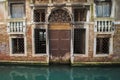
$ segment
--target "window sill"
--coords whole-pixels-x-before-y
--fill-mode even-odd
[[[35,25],[40,24],[46,24],[46,22],[32,22],[32,24],[37,24]]]
[[[24,53],[22,54],[10,54],[10,56],[28,56]]]
[[[110,35],[114,34],[114,31],[110,31],[112,32],[94,32],[99,35],[99,34],[103,35],[101,34],[105,35],[103,34],[108,35],[106,34]]]
[[[31,56],[36,57],[47,56],[49,55],[46,53],[41,53],[39,54],[34,54]]]
[[[107,57],[111,54],[94,54],[93,57]]]
[[[107,20],[114,20],[116,18],[110,17],[95,17],[95,20],[102,20],[100,21]]]
[[[75,54],[74,52],[73,57],[79,56],[82,57],[88,57],[88,54]]]

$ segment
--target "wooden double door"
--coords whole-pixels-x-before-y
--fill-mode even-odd
[[[62,29],[54,29],[52,30],[53,29],[49,30],[49,34],[50,46],[50,60],[51,62],[64,63],[69,63],[70,61],[70,50],[71,36],[71,30],[65,29],[60,30]]]

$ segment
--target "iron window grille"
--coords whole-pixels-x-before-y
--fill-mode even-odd
[[[97,38],[96,44],[97,42],[96,49],[96,54],[109,54],[109,44],[110,46],[109,40],[111,39],[107,38]]]
[[[35,10],[34,11],[34,22],[45,22],[45,9],[37,9]]]
[[[35,54],[45,54],[46,52],[46,30],[44,29],[37,29],[33,30],[35,31],[34,37],[35,35],[35,41],[34,39],[35,43]]]
[[[74,9],[74,21],[77,22],[82,21],[86,21],[86,17],[87,11],[85,8],[81,8],[79,9]]]
[[[12,38],[12,53],[15,54],[23,54],[24,52],[24,38]]]
[[[85,29],[81,29],[78,28],[74,29],[74,54],[85,54]]]

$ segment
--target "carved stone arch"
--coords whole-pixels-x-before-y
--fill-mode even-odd
[[[48,17],[48,22],[53,23],[70,23],[72,20],[72,15],[71,15],[69,11],[68,13],[68,10],[64,8],[55,8],[51,10],[51,12]]]

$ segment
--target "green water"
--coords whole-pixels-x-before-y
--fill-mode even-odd
[[[16,66],[18,67],[12,67],[14,66],[10,67],[0,66],[0,80],[120,80],[120,68],[86,68],[74,67],[62,66],[58,66],[42,67],[20,67]]]

